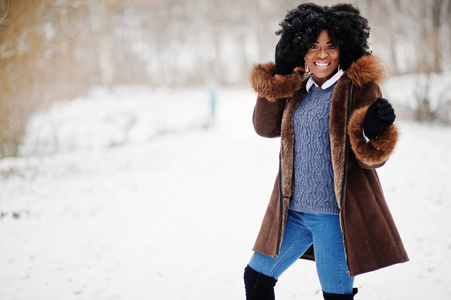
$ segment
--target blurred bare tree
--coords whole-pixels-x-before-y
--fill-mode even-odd
[[[16,155],[28,118],[32,112],[58,99],[66,99],[85,94],[93,86],[100,85],[109,87],[121,84],[138,84],[179,86],[208,85],[246,85],[249,70],[254,63],[272,60],[277,37],[274,33],[287,11],[306,1],[281,0],[276,2],[269,0],[228,1],[206,0],[0,0],[0,157]],[[351,0],[370,21],[372,28],[372,49],[388,66],[392,74],[421,73],[438,73],[451,70],[451,0]],[[343,1],[315,1],[319,4],[330,5]]]

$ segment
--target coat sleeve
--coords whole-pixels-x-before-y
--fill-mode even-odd
[[[376,168],[381,166],[386,162],[393,151],[398,138],[398,132],[395,124],[393,124],[387,129],[375,138],[371,139],[367,142],[363,134],[363,125],[366,112],[370,104],[377,98],[382,96],[381,91],[378,85],[374,83],[370,83],[363,89],[359,92],[357,92],[354,98],[354,108],[349,122],[348,131],[350,138],[351,147],[357,158],[360,164],[364,168]]]
[[[283,112],[285,105],[286,101],[282,99],[274,101],[270,101],[266,98],[262,97],[258,97],[257,102],[254,108],[253,117],[253,122],[254,128],[258,135],[269,138],[274,137],[279,137],[281,133],[281,123]]]
[[[273,75],[274,63],[255,65],[250,74],[250,81],[253,88],[258,94],[257,102],[253,114],[253,122],[254,128],[258,134],[264,137],[276,137],[280,136],[281,122],[286,99],[292,97],[295,91],[300,87],[302,80],[301,73],[297,70],[287,75]]]

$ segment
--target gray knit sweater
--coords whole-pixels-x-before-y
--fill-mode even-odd
[[[335,198],[329,132],[329,126],[330,110],[332,95],[336,83],[324,90],[321,87],[313,86],[301,102],[293,117],[294,135],[294,178],[295,184],[294,189],[293,198],[290,204],[290,209],[301,212],[323,214],[339,214],[339,209]]]

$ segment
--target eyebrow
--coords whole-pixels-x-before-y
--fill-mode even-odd
[[[334,41],[330,40],[326,43],[329,44],[339,44],[336,42],[332,42]],[[316,41],[312,44],[320,44],[318,43],[320,42]]]

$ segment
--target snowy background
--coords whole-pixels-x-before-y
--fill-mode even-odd
[[[278,168],[279,139],[260,138],[253,130],[251,118],[256,96],[248,84],[248,74],[253,64],[273,60],[279,22],[288,10],[305,1],[235,0],[226,1],[212,0],[0,0],[0,300],[53,300],[244,299],[243,274],[267,204]],[[451,0],[351,0],[369,20],[371,27],[371,48],[389,70],[393,78],[382,86],[384,95],[395,107],[400,140],[390,160],[379,172],[388,202],[411,261],[357,277],[355,284],[360,290],[357,299],[378,300],[451,299],[451,200],[451,126]],[[276,289],[278,299],[322,299],[314,263],[300,260],[281,277]],[[331,5],[342,0],[317,0],[318,5]]]
[[[111,89],[95,88],[87,97],[55,103],[50,109],[36,113],[30,122],[20,157],[0,159],[1,199],[0,235],[0,300],[58,299],[244,299],[242,273],[252,253],[251,249],[267,204],[277,169],[279,139],[267,139],[257,136],[252,129],[251,117],[256,95],[250,88],[216,90],[216,109],[212,115],[210,90],[204,89],[173,90],[140,86],[130,86]],[[400,140],[391,159],[379,172],[389,204],[410,257],[412,261],[356,277],[355,285],[360,289],[358,298],[372,300],[451,299],[451,287],[449,278],[451,247],[450,214],[451,128],[399,119]],[[320,288],[313,263],[300,260],[281,277],[276,289],[279,299],[321,299]]]

